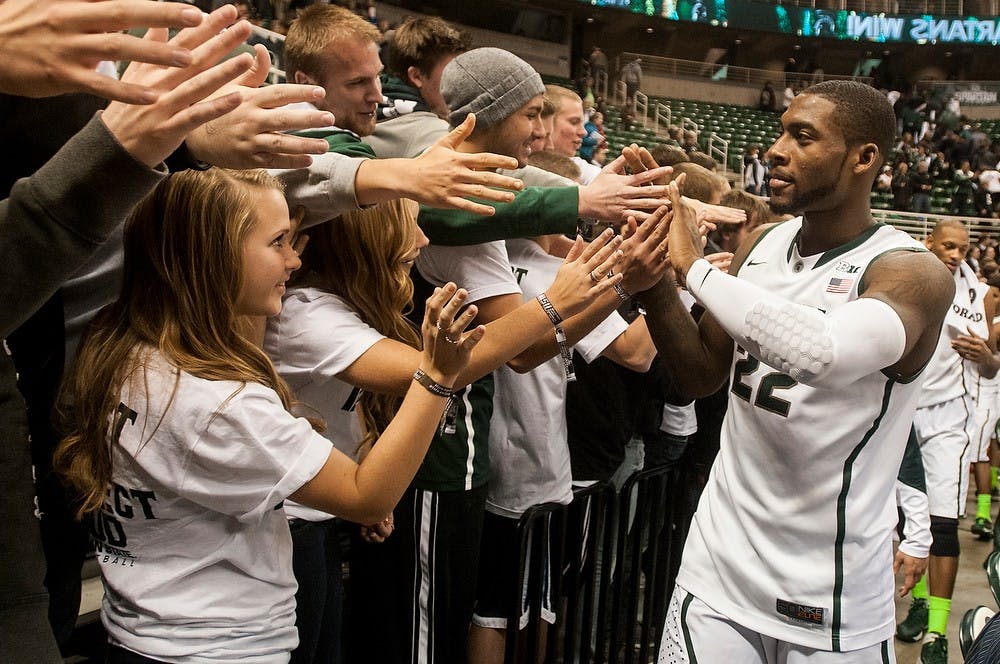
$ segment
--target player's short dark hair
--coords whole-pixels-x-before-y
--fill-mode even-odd
[[[847,145],[854,146],[866,143],[876,143],[884,161],[887,157],[896,138],[896,120],[893,109],[886,96],[871,86],[854,81],[840,80],[822,82],[811,86],[800,93],[820,96],[836,104],[836,111],[833,115],[834,123],[841,132]]]

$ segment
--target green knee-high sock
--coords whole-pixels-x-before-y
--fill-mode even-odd
[[[928,631],[940,634],[946,634],[946,628],[951,606],[951,599],[930,596],[928,600],[928,606],[929,610],[928,619]]]
[[[988,493],[977,494],[977,509],[976,518],[990,519],[991,509],[991,495]]]
[[[914,586],[911,592],[913,599],[927,599],[929,596],[927,581],[927,576],[925,573]]]

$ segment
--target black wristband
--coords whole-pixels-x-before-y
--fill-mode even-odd
[[[446,387],[436,382],[421,369],[418,368],[413,375],[413,379],[434,395],[440,397],[449,398],[454,394],[454,390]]]
[[[541,306],[553,325],[556,326],[563,322],[563,318],[554,307],[548,299],[544,292],[535,297]]]
[[[164,161],[168,168],[169,172],[177,172],[185,170],[194,170],[203,171],[212,167],[212,164],[206,162],[198,161],[190,151],[185,142],[182,142],[178,148],[168,157]]]

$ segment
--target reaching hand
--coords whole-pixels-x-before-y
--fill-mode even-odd
[[[647,148],[638,146],[634,143],[629,146],[625,146],[622,151],[622,155],[625,159],[630,173],[635,174],[642,173],[649,170],[659,169],[659,166]],[[652,184],[664,185],[668,184],[671,170],[659,178]]]
[[[670,208],[662,205],[642,224],[636,228],[622,245],[625,255],[619,268],[624,276],[622,285],[626,292],[632,294],[647,290],[657,283],[670,268],[667,247],[667,238],[672,216]],[[635,223],[634,218],[629,217],[629,229],[634,228]]]
[[[673,170],[668,167],[659,168],[632,175],[625,175],[626,158],[620,155],[615,161],[604,167],[599,175],[589,184],[579,189],[579,216],[617,222],[623,221],[629,216],[644,219],[648,216],[642,210],[652,211],[669,202],[665,199],[666,187],[662,185],[643,186],[664,176]]]
[[[475,124],[475,114],[470,114],[465,121],[412,161],[406,177],[411,183],[407,197],[432,207],[458,209],[481,215],[491,215],[495,212],[491,206],[469,200],[468,197],[499,202],[511,202],[515,196],[509,190],[517,191],[523,189],[523,181],[496,173],[492,169],[517,169],[517,159],[490,153],[463,153],[455,150],[471,134]]]
[[[728,272],[734,256],[734,254],[730,252],[719,252],[711,254],[705,256],[706,260],[714,267],[724,272]]]
[[[717,223],[727,223],[734,224],[746,221],[746,213],[744,210],[720,205],[716,205],[705,203],[696,199],[691,199],[684,196],[684,201],[695,209],[701,223],[710,225],[710,230],[714,230]]]
[[[899,596],[903,597],[910,591],[923,575],[927,568],[928,559],[914,557],[897,550],[894,559],[893,570],[896,574],[902,569],[904,573],[904,581],[899,590]]]
[[[95,71],[99,62],[121,60],[151,63],[168,67],[187,67],[192,61],[192,53],[182,45],[145,40],[120,32],[135,27],[181,28],[199,25],[203,19],[202,11],[180,2],[150,2],[146,0],[4,0],[0,5],[0,50],[3,54],[3,66],[0,70],[0,91],[10,94],[31,97],[43,97],[76,92],[83,92],[129,104],[151,104],[162,93],[141,81],[119,81]]]
[[[449,282],[444,287],[436,288],[427,302],[422,326],[423,344],[421,367],[434,380],[440,384],[448,387],[452,386],[457,375],[467,365],[472,350],[484,336],[486,329],[482,324],[468,332],[464,332],[479,311],[475,305],[469,305],[462,314],[457,315],[469,293],[463,289],[457,289],[454,283]]]
[[[703,256],[704,238],[700,231],[696,212],[693,207],[681,198],[681,189],[686,176],[682,174],[668,185],[673,211],[673,215],[670,225],[668,240],[670,255],[670,261],[679,279],[685,277],[692,263]]]
[[[123,81],[147,86],[159,92],[159,99],[147,106],[136,106],[114,101],[102,114],[102,120],[121,145],[140,162],[153,167],[171,154],[194,129],[235,109],[241,101],[239,93],[232,93],[213,99],[205,99],[247,71],[253,64],[253,59],[247,53],[217,64],[249,35],[250,25],[243,20],[223,31],[237,17],[234,6],[226,5],[207,16],[199,26],[183,30],[170,40],[171,45],[191,49],[193,57],[191,65],[182,70],[137,62],[131,64],[122,77]],[[144,40],[154,43],[166,43],[167,31],[161,27],[148,30]]]
[[[952,347],[962,358],[979,364],[983,364],[989,362],[993,359],[993,355],[985,339],[977,335],[971,328],[967,328],[968,335],[959,335],[952,342]]]
[[[558,271],[552,284],[545,293],[551,304],[564,319],[580,312],[606,290],[621,282],[622,274],[608,275],[621,259],[623,254],[619,247],[622,242],[621,236],[614,236],[611,228],[606,230],[586,246],[579,236]]]
[[[296,136],[283,132],[332,126],[335,121],[333,114],[313,108],[303,109],[286,109],[286,105],[301,102],[315,102],[326,96],[323,88],[310,85],[276,84],[260,88],[232,85],[225,86],[218,95],[239,91],[242,101],[238,107],[221,118],[207,122],[193,131],[187,138],[187,147],[197,159],[222,167],[235,169],[258,168],[306,168],[312,163],[311,154],[324,154],[330,147],[324,139]],[[257,45],[257,49],[264,50],[263,46]]]

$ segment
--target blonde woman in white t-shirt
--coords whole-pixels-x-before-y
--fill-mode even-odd
[[[485,329],[465,330],[476,311],[458,314],[466,293],[450,283],[428,299],[419,364],[395,416],[382,433],[379,446],[360,464],[338,451],[307,420],[291,415],[292,393],[251,338],[247,317],[277,315],[289,276],[301,264],[290,244],[290,217],[278,182],[262,171],[211,171],[174,173],[141,202],[126,223],[123,285],[119,299],[99,313],[80,349],[75,374],[66,388],[74,410],[69,434],[57,453],[57,466],[80,495],[79,515],[90,520],[105,587],[102,617],[110,639],[109,662],[284,663],[296,642],[290,536],[282,505],[286,498],[363,522],[374,522],[391,510],[421,463],[455,380]]]

